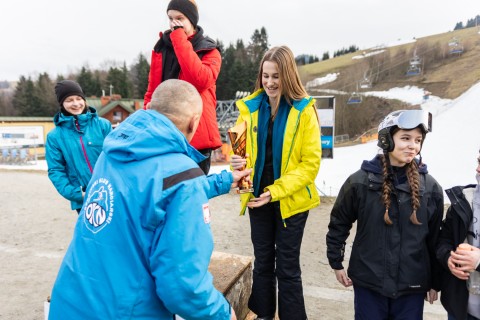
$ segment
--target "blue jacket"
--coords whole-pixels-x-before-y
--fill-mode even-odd
[[[93,107],[89,107],[89,111],[76,117],[72,116],[66,116],[59,112],[54,117],[55,128],[48,133],[46,145],[46,158],[48,166],[48,175],[56,189],[64,198],[71,201],[71,206],[72,210],[78,209],[82,207],[83,199],[81,188],[85,189],[89,182],[91,177],[93,168],[100,154],[104,139],[111,130],[111,125],[109,121],[98,116],[96,111]]]
[[[50,319],[173,319],[173,314],[177,314],[186,319],[230,319],[230,305],[221,293],[214,288],[208,267],[213,249],[213,240],[209,222],[208,198],[229,192],[233,178],[230,172],[206,177],[196,164],[205,158],[189,144],[181,132],[164,116],[153,110],[139,110],[124,121],[107,137],[86,194],[85,201],[76,226],[73,239],[62,263],[53,289],[50,310]]]

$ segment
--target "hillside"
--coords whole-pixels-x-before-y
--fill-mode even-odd
[[[348,99],[352,96],[353,92],[382,91],[397,87],[414,86],[430,91],[432,95],[446,99],[455,99],[480,80],[480,68],[475,67],[480,59],[480,39],[479,28],[469,28],[415,39],[403,44],[388,46],[381,46],[359,51],[324,61],[299,67],[300,75],[304,84],[316,79],[335,74],[336,80],[315,86],[309,85],[308,90],[311,95],[335,94],[336,98],[336,134],[347,134],[353,138],[376,126],[381,118],[390,111],[401,108],[419,108],[400,101],[383,99],[371,96],[362,96],[362,102],[358,104],[347,104]],[[405,75],[415,54],[421,59],[419,66],[422,73],[412,76]],[[457,39],[459,47],[463,47],[463,54],[449,54],[451,39]],[[371,88],[361,89],[359,83],[365,76],[370,80]]]

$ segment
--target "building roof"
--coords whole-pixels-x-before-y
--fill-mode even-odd
[[[51,122],[53,121],[53,117],[29,117],[11,116],[2,116],[4,117],[0,117],[0,122]]]
[[[101,98],[86,98],[87,105],[94,107],[97,111],[99,116],[103,116],[117,106],[119,106],[131,114],[131,113],[135,112],[135,105],[136,101],[140,106],[143,106],[143,99],[129,99],[111,100],[106,104],[103,107]]]

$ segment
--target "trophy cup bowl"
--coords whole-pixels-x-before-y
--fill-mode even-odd
[[[227,131],[228,133],[233,153],[244,158],[246,154],[246,149],[247,135],[246,122],[244,121],[231,128]],[[251,186],[249,182],[243,178],[238,181],[238,186],[237,193],[241,194],[244,193],[251,193],[255,190]],[[246,168],[242,168],[243,171]]]

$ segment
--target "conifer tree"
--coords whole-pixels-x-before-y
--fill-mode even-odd
[[[149,74],[150,66],[145,56],[141,52],[137,58],[136,62],[131,68],[130,73],[132,81],[133,87],[133,94],[132,98],[143,99],[148,87],[148,78]]]
[[[29,76],[27,79],[23,76],[21,76],[17,85],[14,96],[12,102],[19,116],[43,116],[42,112],[38,108],[38,99],[36,99],[34,91],[34,83]]]
[[[87,67],[83,66],[78,76],[77,77],[77,81],[80,85],[85,93],[86,97],[96,96],[100,96],[101,94],[101,87],[100,82],[98,76],[94,76],[93,72]]]

